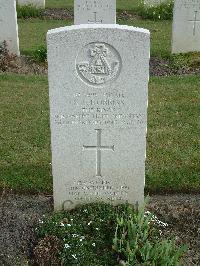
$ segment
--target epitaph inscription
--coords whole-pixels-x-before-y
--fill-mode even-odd
[[[146,123],[146,119],[143,113],[137,112],[137,110],[134,111],[126,107],[130,105],[130,100],[128,96],[125,92],[121,91],[115,92],[105,92],[95,91],[95,88],[91,88],[91,91],[85,92],[78,92],[74,94],[67,104],[72,107],[72,112],[63,113],[56,113],[54,117],[54,123],[60,126],[88,126],[103,127],[101,126],[111,127],[113,126],[117,128],[137,128],[142,127]]]
[[[98,178],[94,177],[94,179],[89,181],[88,182],[86,177],[82,180],[77,181],[72,184],[65,184],[66,190],[66,198],[71,199],[69,198],[74,198],[74,200],[85,202],[88,202],[95,197],[96,199],[101,201],[106,199],[110,202],[114,201],[118,202],[122,201],[124,202],[128,201],[128,195],[130,188],[129,186],[124,183],[124,184],[117,185],[110,180],[110,181],[104,177],[105,178]]]
[[[121,67],[122,66],[121,59],[119,53],[115,49],[115,48],[105,43],[91,43],[82,48],[77,57],[76,64],[78,74],[81,79],[91,85],[101,85],[115,78],[117,78],[120,73]]]
[[[188,9],[191,8],[195,8],[200,9],[200,1],[198,0],[182,0],[178,2],[177,7],[180,8],[184,8]]]

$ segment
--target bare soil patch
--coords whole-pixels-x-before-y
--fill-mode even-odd
[[[30,57],[22,55],[21,57],[12,56],[8,58],[8,57],[3,59],[5,60],[1,63],[0,61],[0,73],[6,73],[27,74],[47,74],[48,70],[47,62],[42,63],[38,63],[36,62]],[[200,74],[200,66],[183,67],[179,69],[173,68],[170,66],[170,62],[168,59],[164,59],[155,57],[151,57],[150,62],[150,76],[162,76],[183,75],[196,74]]]
[[[48,9],[44,9],[46,10],[42,11],[42,14],[41,14],[44,19],[61,20],[73,20],[74,14],[73,16],[73,11],[69,9],[59,8],[52,8]]]
[[[47,65],[47,63],[37,63],[30,57],[22,55],[22,56],[19,57],[15,56],[7,56],[3,58],[0,58],[0,69],[0,73],[7,73],[26,74],[47,74],[48,70]],[[2,59],[3,62],[1,62]]]
[[[18,195],[10,193],[4,193],[1,199],[0,206],[0,265],[10,266],[13,265],[25,265],[28,261],[29,265],[33,265],[32,256],[32,249],[36,242],[36,236],[34,231],[34,227],[37,226],[39,219],[43,219],[45,214],[47,215],[53,211],[53,202],[51,196],[36,196]],[[200,194],[193,195],[191,194],[178,194],[176,195],[154,195],[150,198],[150,202],[148,209],[153,213],[162,221],[167,223],[169,225],[162,231],[165,236],[174,236],[179,244],[188,244],[188,250],[183,261],[183,265],[200,265]]]
[[[42,11],[41,15],[43,19],[61,20],[73,20],[74,18],[74,13],[72,9],[62,8],[49,8]],[[141,17],[133,12],[125,11],[120,11],[118,12],[117,13],[117,19],[120,20],[131,20],[140,19]]]

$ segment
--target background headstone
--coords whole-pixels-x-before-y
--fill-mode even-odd
[[[180,53],[196,51],[200,51],[200,0],[177,0],[175,1],[174,10],[173,22],[172,45],[172,53]]]
[[[116,22],[116,0],[75,0],[74,3],[74,24],[78,25],[79,24],[115,24]]]
[[[17,0],[18,5],[32,5],[39,8],[45,8],[45,0]]]
[[[1,44],[5,41],[6,41],[7,47],[10,53],[18,55],[20,54],[19,49],[18,29],[17,19],[16,6],[16,1],[14,0],[0,0],[0,44]]]
[[[60,210],[62,206],[69,208],[77,204],[99,200],[110,201],[116,203],[127,201],[131,203],[143,203],[144,196],[146,140],[147,118],[147,104],[149,68],[150,41],[149,31],[142,29],[127,26],[111,25],[96,25],[80,25],[51,30],[47,34],[49,75],[50,104],[51,126],[52,152],[52,162],[54,186],[54,205],[56,210]]]

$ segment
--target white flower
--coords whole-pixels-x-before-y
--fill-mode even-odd
[[[93,244],[91,245],[95,247],[97,245],[95,243],[91,243]]]
[[[71,224],[67,224],[68,227],[71,227]]]
[[[72,258],[77,259],[76,254],[71,256],[74,257]]]
[[[66,226],[64,224],[64,223],[61,222],[60,225],[62,227]]]
[[[151,222],[153,222],[158,225],[162,227],[167,227],[168,225],[168,224],[161,221],[156,217],[158,216],[152,215]],[[152,214],[148,211],[146,211],[144,215],[146,218],[149,214],[150,215]]]
[[[89,225],[93,222],[91,221],[87,224]]]
[[[70,245],[69,244],[65,244],[64,247],[65,249],[70,248]]]
[[[80,242],[81,241],[85,239],[85,236],[81,236],[80,238]]]

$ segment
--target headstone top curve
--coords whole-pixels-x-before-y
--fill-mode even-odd
[[[124,30],[133,31],[141,33],[149,34],[150,36],[150,31],[146,29],[137,27],[129,26],[125,25],[113,24],[79,24],[81,25],[76,25],[68,26],[52,29],[47,32],[47,36],[54,33],[61,33],[61,32],[77,30],[84,29],[119,29]]]

